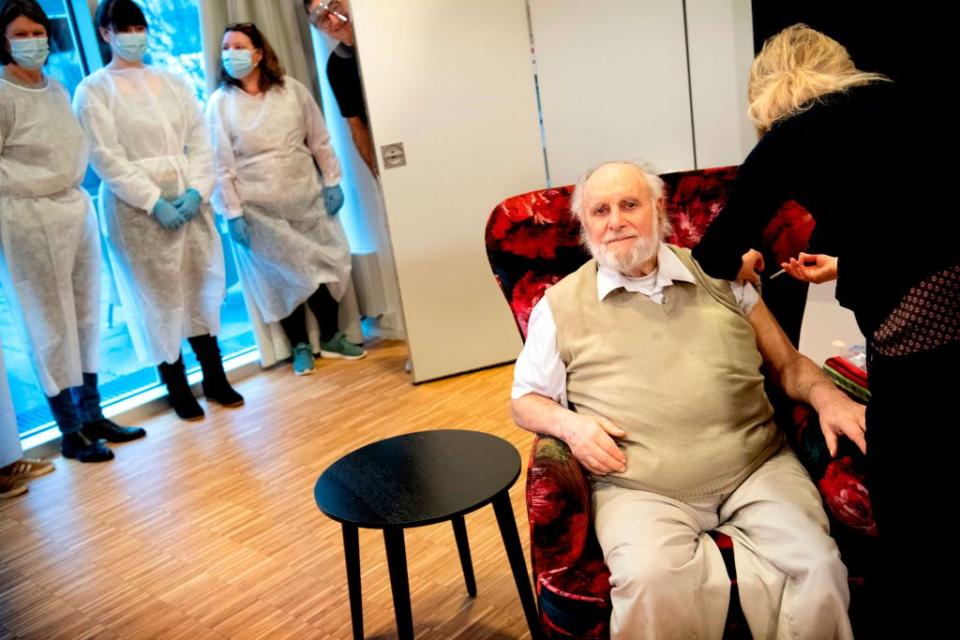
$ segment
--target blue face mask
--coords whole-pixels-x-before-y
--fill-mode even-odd
[[[235,79],[239,80],[247,76],[255,67],[252,58],[253,51],[246,49],[230,49],[222,51],[221,58],[224,69],[228,75]]]
[[[16,64],[24,69],[35,70],[39,70],[45,63],[49,53],[49,45],[48,38],[44,37],[39,37],[35,38],[13,39],[8,41],[10,45],[10,54]]]
[[[136,63],[141,61],[147,50],[147,32],[135,32],[131,33],[125,32],[123,33],[114,33],[110,43],[112,51],[118,56],[128,62]]]

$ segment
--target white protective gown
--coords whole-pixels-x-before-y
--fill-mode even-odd
[[[335,186],[341,181],[340,164],[330,144],[330,137],[320,110],[307,89],[299,81],[287,76],[283,87],[274,87],[261,96],[252,96],[235,87],[221,87],[212,95],[207,108],[207,119],[213,142],[217,171],[217,186],[213,201],[218,212],[228,219],[243,215],[249,227],[250,249],[234,244],[238,268],[264,322],[274,322],[286,318],[324,283],[335,299],[340,300],[347,289],[351,270],[350,248],[338,217],[327,215],[322,194],[322,185]]]
[[[26,88],[0,78],[0,263],[0,278],[19,332],[29,352],[39,382],[48,397],[68,388],[82,384],[82,372],[98,371],[100,274],[101,260],[99,233],[90,197],[80,185],[87,166],[88,151],[83,133],[71,109],[68,93],[55,79],[47,78],[45,88]]]
[[[191,89],[181,77],[165,71],[148,67],[137,69],[102,69],[85,78],[76,91],[73,105],[91,145],[91,164],[101,178],[101,210],[114,276],[135,350],[141,360],[153,364],[176,362],[183,338],[220,332],[220,307],[225,297],[225,274],[222,248],[208,201],[214,185],[213,159],[199,106]],[[176,230],[163,229],[151,212],[160,196],[172,201],[190,187],[197,190],[205,201],[196,217]]]

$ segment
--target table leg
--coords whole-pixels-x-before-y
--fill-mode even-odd
[[[363,640],[363,624],[362,599],[358,530],[355,525],[347,524],[342,524],[342,532],[345,552],[349,597],[353,634],[354,640]]]
[[[467,533],[463,516],[455,516],[452,520],[456,541],[468,593],[472,597],[476,597],[477,591]]]
[[[524,557],[508,491],[504,490],[493,499],[493,505],[504,544],[528,626],[532,638],[537,639],[542,637],[536,605],[531,589]]]
[[[403,528],[397,527],[386,527],[384,531],[384,536],[398,633],[400,640],[412,640],[414,636],[408,578]]]

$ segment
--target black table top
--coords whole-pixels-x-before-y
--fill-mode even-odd
[[[493,497],[513,485],[520,473],[520,456],[516,448],[501,438],[479,432],[463,430],[435,430],[402,435],[372,443],[343,456],[324,471],[316,483],[314,493],[316,502],[321,511],[334,520],[363,527],[380,528],[391,526],[411,527],[439,522],[474,510],[490,502]]]

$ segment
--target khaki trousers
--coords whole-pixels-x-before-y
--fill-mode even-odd
[[[732,537],[741,606],[754,639],[802,638],[831,640],[853,638],[848,616],[849,595],[847,573],[834,540],[829,535],[827,518],[814,484],[789,447],[784,447],[730,494],[685,502],[656,494],[598,482],[593,493],[596,532],[611,574],[611,639],[719,639],[723,636],[729,600],[730,582],[719,549],[707,532],[715,530]]]

